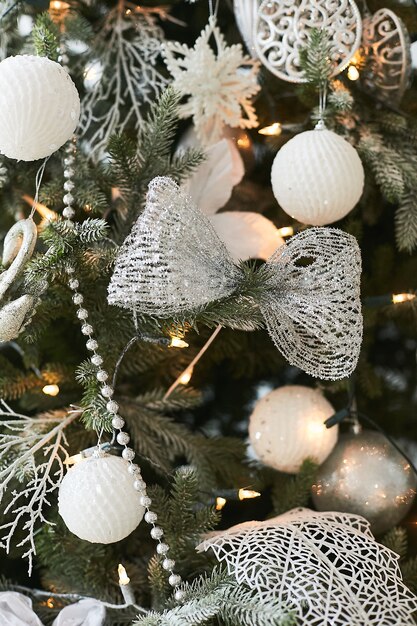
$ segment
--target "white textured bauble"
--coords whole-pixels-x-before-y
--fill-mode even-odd
[[[343,218],[355,207],[362,194],[364,183],[364,170],[358,154],[354,147],[337,134],[326,129],[317,129],[299,134],[285,144],[276,155],[272,168],[271,179],[274,194],[282,209],[293,218],[305,224],[321,226],[332,223]]]
[[[249,436],[250,442],[257,456],[264,464],[283,472],[294,473],[299,470],[304,460],[309,458],[320,464],[328,457],[336,443],[338,434],[337,426],[327,429],[323,422],[329,417],[335,413],[334,409],[319,391],[303,386],[284,386],[269,393],[258,401],[250,417],[249,426]]]
[[[80,111],[80,102],[77,90],[71,78],[61,65],[45,57],[26,55],[5,58],[0,64],[0,153],[10,158],[26,161],[31,161],[49,156],[60,147],[71,137],[78,123]]]
[[[140,495],[134,488],[134,477],[128,471],[128,463],[120,457],[108,455],[97,457],[91,457],[76,464],[68,471],[59,488],[59,512],[70,531],[80,538],[93,543],[107,544],[116,542],[126,537],[138,526],[144,515],[144,508],[140,504]]]

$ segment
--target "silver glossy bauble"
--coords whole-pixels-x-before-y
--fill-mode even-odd
[[[361,515],[368,519],[375,534],[380,534],[397,524],[407,514],[415,497],[417,484],[413,470],[405,459],[380,432],[365,430],[358,434],[343,435],[331,454],[320,468],[313,489],[313,501],[318,511],[336,511],[353,513]]]

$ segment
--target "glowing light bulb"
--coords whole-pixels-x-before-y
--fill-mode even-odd
[[[184,371],[184,372],[179,379],[180,384],[185,385],[187,385],[190,381],[192,377],[193,373],[193,368],[191,367]]]
[[[66,465],[73,465],[83,460],[84,456],[80,453],[77,454],[69,457],[64,461],[65,466]]]
[[[122,564],[118,565],[119,585],[127,585],[130,583],[130,579],[127,574],[126,570]]]
[[[239,500],[242,500],[255,498],[261,496],[261,493],[250,489],[242,488],[240,488],[238,494]]]
[[[251,146],[251,142],[252,144],[250,137],[246,134],[242,134],[237,140],[237,144],[239,148],[244,149],[249,149]]]
[[[288,237],[294,235],[294,228],[291,226],[287,226],[285,227],[284,227],[277,229],[278,235],[281,237]]]
[[[272,124],[272,125],[261,128],[258,132],[260,134],[266,136],[279,136],[282,132],[282,127],[280,123],[276,122]]]
[[[42,388],[42,392],[46,395],[53,396],[53,397],[58,395],[60,390],[58,385],[56,384],[48,384],[50,385],[46,385]]]
[[[184,348],[189,347],[189,344],[179,337],[178,336],[175,336],[171,337],[171,342],[169,346],[170,347]]]
[[[359,79],[360,75],[359,71],[355,65],[351,64],[348,69],[347,74],[348,79],[352,81],[355,81]]]
[[[58,214],[43,204],[38,202],[35,202],[33,197],[23,193],[22,198],[27,204],[31,206],[35,205],[35,210],[39,213],[42,218],[42,225],[44,225],[43,222],[52,221],[58,219]]]
[[[411,293],[404,293],[400,294],[393,294],[392,297],[392,302],[395,304],[401,303],[414,300],[416,297],[416,295]]]
[[[227,501],[225,498],[221,497],[217,497],[216,499],[216,503],[215,507],[217,511],[221,511],[224,507]]]

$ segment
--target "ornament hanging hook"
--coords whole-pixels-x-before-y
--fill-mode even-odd
[[[30,214],[30,218],[32,218],[36,210],[37,205],[39,201],[39,193],[46,165],[50,157],[48,155],[44,160],[37,172],[35,180],[35,193],[33,203]]]

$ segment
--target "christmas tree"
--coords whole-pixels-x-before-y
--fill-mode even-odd
[[[417,31],[417,8],[411,0],[377,3],[266,0],[134,2],[126,0],[4,0],[0,11],[0,227],[4,243],[0,282],[0,624],[46,626],[160,626],[414,625],[417,616],[416,495],[417,488],[416,365],[417,129],[412,34]]]

